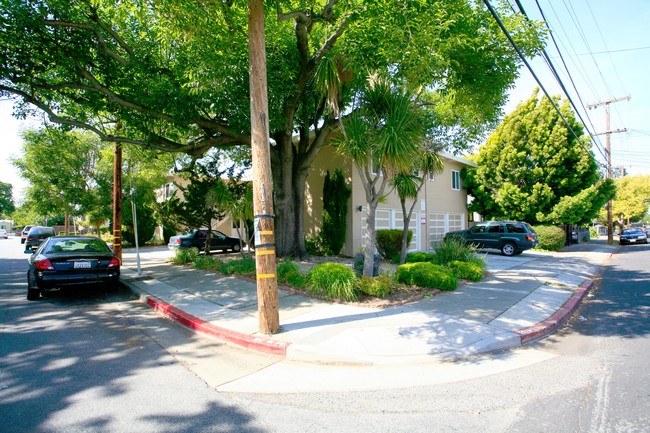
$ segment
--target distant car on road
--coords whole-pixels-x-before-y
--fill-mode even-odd
[[[24,244],[26,239],[26,237],[29,231],[33,226],[34,225],[26,225],[21,232],[21,244]]]
[[[53,227],[37,226],[33,226],[29,231],[26,236],[24,244],[25,244],[25,251],[36,250],[41,243],[47,238],[55,235],[55,231]]]
[[[195,249],[198,251],[204,251],[207,237],[207,230],[203,229],[199,230],[194,230],[190,233],[184,235],[174,236],[170,237],[168,248],[172,250],[183,249]],[[217,230],[211,230],[210,249],[212,251],[217,250],[239,252],[242,245],[245,246],[244,242],[241,243],[239,238],[230,237]]]
[[[113,290],[118,287],[120,274],[120,261],[104,241],[98,237],[76,236],[54,236],[46,239],[42,244],[29,258],[29,266],[27,274],[27,300],[36,300],[40,297],[43,291],[64,287],[85,286],[102,284]]]
[[[7,239],[8,237],[7,231],[4,229],[0,229],[0,238],[2,238]]]
[[[467,230],[450,232],[445,235],[445,238],[454,237],[475,245],[479,248],[483,248],[498,249],[504,256],[511,256],[519,254],[528,249],[535,248],[538,244],[538,240],[537,235],[531,226],[526,222],[512,221],[491,221],[487,222],[481,222]]]
[[[640,243],[647,244],[648,240],[646,232],[640,228],[627,228],[623,229],[619,236],[619,241],[620,245],[624,245],[634,243]]]

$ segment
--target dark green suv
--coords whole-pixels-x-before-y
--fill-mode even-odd
[[[535,248],[538,244],[538,240],[537,235],[531,226],[526,222],[510,221],[490,221],[488,222],[481,222],[467,230],[450,232],[445,235],[445,238],[452,237],[459,238],[480,248],[498,249],[504,256],[511,256],[519,254],[528,249]]]

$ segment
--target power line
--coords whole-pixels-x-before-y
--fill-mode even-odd
[[[534,0],[536,4],[544,22],[549,30],[550,37],[562,62],[563,66],[583,109],[592,128],[595,132],[595,128],[588,114],[586,113],[585,104],[581,97],[580,93],[577,88],[574,80],[568,68],[561,51],[556,41],[554,33],[549,24],[538,0]],[[585,129],[586,129],[593,141],[601,156],[605,157],[603,144],[593,134],[585,125]],[[580,110],[578,110],[565,88],[563,84],[561,84],[562,88],[573,107],[583,124],[585,124],[584,120],[581,115]],[[525,16],[526,15],[521,6],[520,7]],[[515,0],[517,1],[519,4],[519,0]],[[562,81],[558,78],[560,82]]]
[[[554,108],[570,131],[578,141],[585,151],[590,152],[582,143],[578,135],[564,116],[559,108],[540,80],[517,44],[488,0],[482,0],[517,53],[528,69]],[[567,95],[567,96],[575,110],[575,106],[569,97],[555,69],[552,68],[556,78]],[[523,14],[528,19],[519,0],[515,0]],[[593,136],[584,123],[584,121],[582,121],[585,128],[593,139]],[[541,51],[545,54],[545,50]],[[544,56],[548,59],[548,55]],[[576,110],[579,117],[580,115]]]

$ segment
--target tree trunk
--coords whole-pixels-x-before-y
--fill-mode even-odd
[[[366,218],[366,236],[364,244],[364,255],[363,276],[374,277],[374,260],[376,249],[376,229],[375,225],[376,217],[376,211],[377,203],[373,202],[368,203],[368,210]]]
[[[271,164],[273,176],[275,212],[276,248],[277,257],[293,257],[300,258],[306,256],[304,234],[305,190],[306,181],[315,158],[326,142],[332,130],[331,126],[326,125],[316,133],[315,137],[308,134],[301,135],[300,141],[297,145],[293,142],[291,134],[279,133],[274,136],[276,145],[271,148]]]

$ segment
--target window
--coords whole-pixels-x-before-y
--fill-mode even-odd
[[[502,224],[492,224],[488,226],[488,233],[504,233],[504,229]]]
[[[460,172],[456,170],[452,170],[451,175],[452,173],[452,189],[455,190],[460,190]]]

